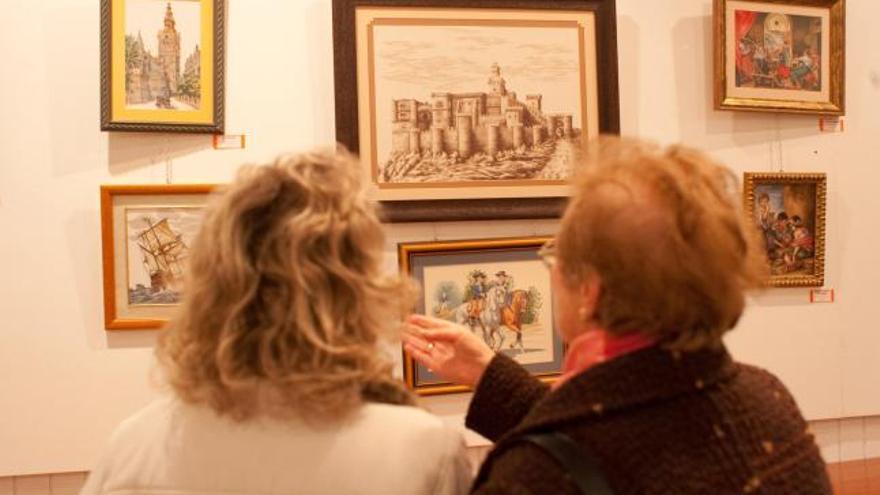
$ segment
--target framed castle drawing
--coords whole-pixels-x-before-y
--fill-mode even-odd
[[[758,228],[765,248],[770,271],[769,285],[779,287],[813,286],[820,287],[824,284],[826,193],[826,175],[822,173],[745,173],[745,209]]]
[[[373,197],[381,201],[388,221],[414,221],[552,217],[560,214],[575,162],[570,155],[588,139],[603,133],[619,133],[615,13],[615,0],[333,0],[334,26],[337,140],[359,154],[366,173],[371,179]]]
[[[416,312],[457,322],[481,336],[490,347],[513,358],[535,375],[547,381],[555,379],[561,370],[564,348],[553,322],[553,303],[549,271],[538,256],[538,249],[551,238],[504,239],[417,243],[403,243],[399,245],[399,261],[402,272],[412,277],[422,289]],[[467,388],[445,382],[408,356],[404,354],[404,374],[407,384],[422,396],[466,391]]]
[[[169,319],[181,297],[181,288],[189,250],[200,228],[204,209],[208,196],[214,185],[119,185],[101,187],[101,210],[105,328],[112,330],[160,328]]]
[[[101,129],[107,131],[137,131],[223,133],[224,123],[224,0],[101,0]]]
[[[715,26],[715,102],[718,109],[786,112],[837,115],[842,115],[845,110],[844,86],[845,72],[845,0],[715,0],[714,8]]]

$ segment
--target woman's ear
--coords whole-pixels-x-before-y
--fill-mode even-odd
[[[601,282],[598,276],[594,273],[589,273],[580,287],[579,295],[580,297],[580,304],[578,313],[582,323],[592,322],[596,315],[596,311],[601,291]]]

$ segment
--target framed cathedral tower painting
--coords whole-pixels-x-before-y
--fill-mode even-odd
[[[371,196],[381,202],[387,221],[423,221],[553,217],[560,214],[577,161],[574,157],[586,141],[603,133],[619,133],[615,0],[333,0],[336,125],[336,139],[361,157],[365,175],[370,176]]]
[[[135,131],[223,133],[224,123],[224,0],[101,0],[101,129],[107,131]]]

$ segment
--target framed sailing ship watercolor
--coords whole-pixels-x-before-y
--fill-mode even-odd
[[[553,381],[560,373],[564,350],[563,344],[554,326],[550,273],[537,253],[550,237],[523,238],[399,244],[399,260],[401,271],[415,280],[421,289],[421,298],[417,303],[416,312],[459,323],[483,338],[490,347],[513,358],[533,374],[546,381]],[[422,396],[468,391],[467,388],[445,382],[408,356],[404,354],[404,376],[407,384]]]
[[[845,0],[715,0],[714,8],[715,26],[715,101],[717,109],[764,111],[841,115],[845,112]]]
[[[115,185],[101,187],[101,207],[105,327],[110,330],[144,329],[159,328],[166,323],[182,297],[182,283],[190,248],[200,228],[205,204],[214,185]]]
[[[575,162],[572,157],[583,142],[602,133],[619,133],[615,0],[333,0],[337,140],[359,155],[371,183],[371,195],[382,203],[387,221],[416,221],[554,217],[560,214]]]
[[[771,275],[766,284],[777,287],[797,287],[801,286],[820,287],[824,284],[826,199],[826,175],[822,173],[746,173],[744,180],[744,196],[745,210],[758,228],[763,242]]]
[[[224,126],[224,0],[101,0],[101,129],[107,131],[150,131],[167,132],[222,133]]]

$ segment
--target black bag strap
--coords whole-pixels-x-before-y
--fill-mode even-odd
[[[583,495],[613,495],[613,491],[599,468],[593,455],[583,446],[577,443],[564,433],[555,431],[549,432],[528,434],[517,438],[521,441],[531,443],[545,451],[561,465],[567,476]]]

